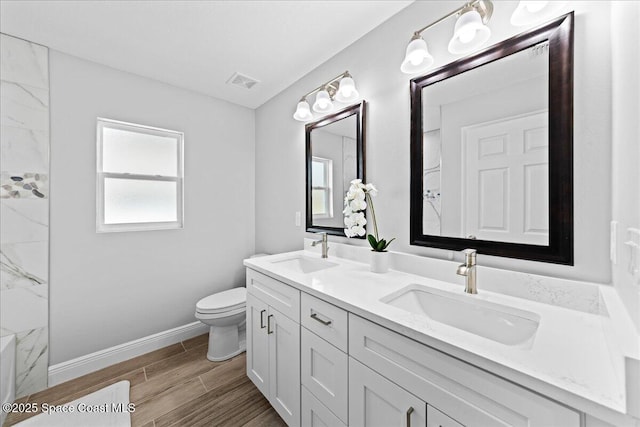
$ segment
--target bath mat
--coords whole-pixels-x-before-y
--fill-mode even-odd
[[[129,381],[121,381],[63,405],[50,406],[40,405],[42,409],[50,412],[45,412],[16,424],[14,426],[25,427],[131,427],[131,419],[129,411],[129,395],[130,385]]]

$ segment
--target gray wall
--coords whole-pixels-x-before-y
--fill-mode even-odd
[[[640,163],[640,85],[638,77],[640,73],[640,31],[637,24],[640,17],[640,2],[613,2],[612,11],[612,72],[613,76],[612,99],[613,190],[612,195],[612,219],[618,222],[617,245],[617,260],[613,265],[613,282],[632,316],[637,328],[640,332],[640,272],[634,276],[629,270],[631,259],[631,249],[623,244],[632,238],[627,232],[628,228],[640,229],[640,173],[638,167]],[[637,236],[635,241],[639,243]]]
[[[305,228],[295,226],[294,215],[296,211],[304,212],[304,125],[291,118],[300,96],[347,68],[354,77],[360,94],[368,101],[367,122],[367,180],[374,183],[380,191],[375,204],[381,234],[386,238],[398,237],[391,250],[445,258],[453,254],[447,251],[409,245],[409,144],[410,114],[409,77],[399,71],[405,48],[413,31],[444,15],[452,9],[451,2],[416,2],[387,21],[256,110],[256,247],[258,251],[277,252],[300,249]],[[576,13],[575,44],[575,95],[574,121],[575,267],[486,256],[479,257],[479,262],[491,266],[568,278],[610,283],[611,267],[608,259],[609,229],[611,202],[607,196],[611,190],[611,131],[610,6],[608,2],[570,2]],[[429,48],[436,59],[435,68],[456,59],[446,51],[454,22],[442,23],[426,32]],[[489,45],[523,31],[510,25],[508,19],[517,2],[498,2],[491,22],[492,34]],[[350,244],[366,244],[362,241],[349,240]]]
[[[242,260],[254,252],[254,111],[249,109],[72,57],[52,50],[50,60],[51,84],[51,262],[50,314],[51,344],[50,362],[54,364],[195,321],[194,313],[196,300],[215,292],[244,284]],[[181,131],[185,133],[184,230],[175,230],[96,234],[95,220],[96,116]]]

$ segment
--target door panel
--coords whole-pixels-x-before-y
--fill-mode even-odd
[[[247,298],[246,344],[247,366],[247,375],[266,398],[268,397],[269,367],[268,334],[267,336],[266,324],[269,306],[248,292]]]
[[[270,371],[269,396],[270,402],[289,427],[299,426],[300,420],[300,325],[270,306],[268,315],[269,359]]]
[[[463,156],[461,172],[464,176],[463,185],[463,237],[473,236],[477,239],[543,245],[548,245],[549,220],[548,215],[548,119],[546,111],[494,122],[484,123],[468,127],[463,130]]]
[[[426,423],[426,403],[360,363],[353,358],[349,358],[349,425],[367,427],[424,427]]]

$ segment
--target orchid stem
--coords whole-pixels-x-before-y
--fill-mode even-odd
[[[377,224],[376,220],[375,211],[370,194],[366,191],[365,196],[367,197],[368,203],[371,209],[372,218],[373,222],[374,230],[376,241],[378,241],[379,240]]]

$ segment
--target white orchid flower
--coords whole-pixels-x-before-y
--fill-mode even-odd
[[[351,201],[350,206],[351,209],[355,212],[366,209],[367,205],[365,201],[356,199],[356,200]]]
[[[366,184],[366,191],[372,196],[376,196],[378,192],[377,188],[372,184],[370,183],[368,184]]]

